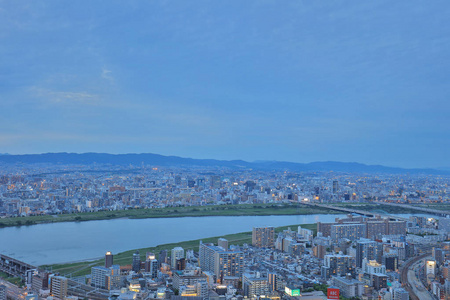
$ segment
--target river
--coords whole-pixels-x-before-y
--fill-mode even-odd
[[[103,256],[106,251],[117,253],[132,249],[150,247],[168,243],[198,239],[247,231],[251,231],[253,227],[270,226],[283,226],[297,224],[306,224],[319,222],[332,222],[337,218],[345,215],[314,214],[314,215],[252,216],[222,216],[200,217],[162,218],[138,219],[120,219],[78,222],[55,223],[16,227],[9,227],[0,229],[0,253],[10,256],[33,265],[41,265],[98,258]]]

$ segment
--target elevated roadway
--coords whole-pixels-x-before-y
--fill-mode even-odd
[[[427,257],[431,255],[431,251],[421,255],[410,259],[406,262],[400,270],[400,279],[403,288],[409,292],[410,299],[414,300],[427,299],[432,299],[432,297],[415,275],[414,271],[413,266],[419,263]]]
[[[376,213],[368,211],[360,210],[352,208],[348,208],[336,206],[325,204],[314,203],[302,201],[298,203],[309,206],[324,208],[342,212],[360,214],[358,215],[363,215],[369,217],[374,217],[379,216],[384,218],[388,218],[391,220],[395,220],[408,221],[408,219],[406,218],[384,214]]]
[[[440,210],[426,208],[418,206],[414,206],[412,205],[395,203],[383,202],[374,202],[376,203],[391,206],[405,208],[416,210],[444,217],[450,216],[450,211]]]
[[[6,273],[11,276],[15,277],[19,277],[23,279],[25,279],[26,272],[33,269],[37,269],[37,267],[31,265],[13,258],[2,254],[0,254],[0,271]]]

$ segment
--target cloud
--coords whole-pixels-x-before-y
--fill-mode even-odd
[[[40,98],[52,103],[60,103],[65,104],[63,103],[81,104],[98,105],[100,101],[99,95],[83,92],[58,91],[57,91],[35,87],[31,87],[31,93]]]
[[[106,80],[111,82],[112,84],[114,81],[114,77],[112,75],[112,71],[105,68],[103,68],[102,71],[101,77]]]

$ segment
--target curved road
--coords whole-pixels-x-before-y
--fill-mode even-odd
[[[402,285],[409,293],[411,299],[414,300],[418,300],[423,299],[425,298],[421,298],[416,294],[415,283],[411,283],[408,279],[408,274],[412,265],[427,257],[431,255],[431,253],[426,253],[419,256],[412,258],[406,262],[404,266],[401,269],[401,271],[400,276]],[[418,293],[423,294],[423,291],[417,291]],[[413,273],[412,275],[414,275],[414,270]]]

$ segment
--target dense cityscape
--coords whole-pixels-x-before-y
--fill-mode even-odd
[[[199,243],[193,248],[172,247],[158,252],[134,253],[129,259],[131,264],[114,264],[114,254],[107,249],[103,264],[84,267],[89,273],[75,276],[46,267],[33,266],[1,253],[0,266],[6,280],[0,291],[0,299],[12,299],[18,297],[24,299],[218,299],[228,300],[249,299],[333,299],[334,294],[339,299],[446,299],[450,293],[449,261],[450,257],[450,219],[445,218],[446,213],[424,216],[425,211],[416,211],[416,216],[391,215],[383,210],[411,207],[425,210],[449,202],[448,176],[432,175],[365,174],[334,172],[309,172],[238,170],[228,168],[133,166],[96,166],[14,165],[4,164],[0,181],[0,222],[5,226],[33,225],[35,216],[75,216],[75,221],[84,221],[76,216],[106,211],[114,212],[188,207],[197,208],[243,207],[250,205],[287,205],[336,209],[349,214],[330,223],[320,222],[307,228],[297,226],[279,230],[272,226],[244,228],[240,231],[252,231],[251,243],[233,244],[221,237],[214,243]],[[15,279],[22,288],[12,285]]]
[[[450,1],[373,0],[369,1],[183,0],[120,1],[0,0],[0,300],[450,300]]]
[[[376,175],[321,172],[298,173],[285,171],[281,172],[246,170],[235,170],[211,168],[207,169],[200,168],[122,167],[111,167],[67,166],[61,167],[47,166],[15,168],[4,165],[0,179],[0,216],[11,217],[52,214],[69,214],[79,212],[92,212],[104,210],[121,210],[139,208],[159,208],[179,206],[193,206],[266,203],[279,203],[302,200],[307,200],[321,203],[350,201],[354,202],[380,201],[398,203],[444,203],[450,198],[450,189],[448,189],[448,177],[436,175],[400,175],[380,174]]]

